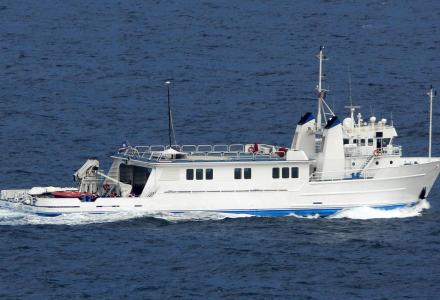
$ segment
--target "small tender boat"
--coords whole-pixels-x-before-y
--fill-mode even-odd
[[[322,88],[322,68],[324,58],[322,47],[319,52],[318,109],[317,114],[305,113],[297,123],[291,147],[254,143],[225,145],[173,145],[171,109],[169,104],[169,146],[152,145],[146,146],[134,146],[126,145],[118,150],[112,157],[113,162],[107,174],[101,171],[97,160],[89,159],[73,176],[79,188],[34,188],[30,190],[1,190],[0,200],[4,203],[20,203],[24,209],[47,216],[69,213],[103,213],[123,211],[174,212],[211,212],[245,214],[260,216],[283,216],[291,214],[304,215],[316,214],[326,216],[344,209],[364,206],[385,209],[392,209],[410,206],[427,197],[440,171],[440,158],[431,157],[432,100],[435,95],[432,87],[428,95],[431,102],[429,153],[428,157],[402,157],[402,147],[394,144],[397,133],[392,122],[372,116],[368,119],[364,119],[356,106],[349,105],[350,115],[341,121],[325,102],[326,90]]]

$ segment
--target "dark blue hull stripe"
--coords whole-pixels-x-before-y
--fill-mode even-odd
[[[299,216],[303,216],[318,215],[324,217],[329,216],[346,208],[330,208],[326,209],[289,209],[267,210],[228,210],[216,211],[222,213],[242,214],[246,214],[258,216],[286,216],[294,214]],[[397,205],[377,206],[372,207],[376,209],[389,210],[401,208],[411,205],[409,204],[395,204]]]
[[[213,212],[222,213],[239,214],[243,214],[257,216],[286,216],[294,214],[299,216],[303,216],[318,215],[322,217],[329,216],[346,208],[329,208],[321,209],[315,208],[317,209],[278,209],[260,210],[256,209],[250,210],[206,210],[205,212]],[[372,207],[376,209],[389,210],[401,208],[413,205],[411,204],[395,204],[397,205],[377,206]],[[40,216],[53,217],[58,216],[64,214],[59,212],[44,212],[40,211],[35,213]],[[204,212],[204,210],[190,211],[172,211],[172,213],[199,212]],[[83,212],[85,213],[96,214],[115,213],[116,211],[111,212]]]

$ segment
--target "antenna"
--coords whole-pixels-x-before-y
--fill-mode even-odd
[[[430,107],[429,112],[429,147],[428,151],[429,161],[431,161],[432,140],[432,113],[433,99],[437,94],[432,85],[430,86],[430,90],[427,94],[429,97],[429,103]]]
[[[348,73],[349,89],[349,96],[350,106],[353,107],[352,96],[352,91],[351,74],[350,65],[348,65]]]
[[[349,100],[350,104],[349,106],[345,106],[344,108],[348,108],[350,110],[350,114],[352,122],[351,124],[352,124],[351,129],[354,130],[355,122],[354,118],[354,114],[355,110],[360,108],[360,106],[355,106],[353,105],[352,94],[352,87],[351,74],[350,63],[347,67],[348,69],[348,73],[349,91]]]
[[[172,129],[172,116],[171,112],[170,95],[170,86],[171,82],[172,81],[168,80],[164,82],[167,86],[167,90],[168,114],[168,127],[169,145],[170,149],[172,145],[171,133]]]

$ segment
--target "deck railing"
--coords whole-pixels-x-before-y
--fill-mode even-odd
[[[172,160],[182,159],[191,160],[276,160],[285,160],[284,155],[278,151],[279,147],[262,144],[259,146],[266,150],[263,152],[258,152],[248,151],[251,144],[247,145],[241,144],[235,144],[225,145],[227,144],[210,145],[204,144],[206,145],[172,145],[171,148],[177,151],[176,155],[163,152],[171,147],[163,145],[153,145],[131,146],[120,148],[117,153],[119,155],[139,159],[151,161]]]
[[[365,179],[369,179],[373,178],[378,169],[371,169],[367,170],[359,169],[347,169],[345,170],[325,172],[314,172],[310,175],[309,180],[312,181],[333,181],[348,180]]]
[[[375,155],[386,155],[401,156],[402,154],[402,147],[400,146],[385,147],[376,149],[373,147],[358,147],[356,146],[351,148],[349,147],[345,148],[345,157],[354,157],[365,156],[369,156],[375,153]]]

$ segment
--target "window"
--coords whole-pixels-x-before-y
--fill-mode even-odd
[[[292,167],[291,170],[291,178],[298,178],[299,176],[299,171],[298,167]]]
[[[390,138],[384,138],[382,143],[382,147],[387,147],[390,143]]]
[[[376,137],[380,137],[379,138],[383,137],[383,132],[376,132]]]
[[[278,168],[273,168],[272,171],[272,177],[276,179],[278,179],[280,176],[280,169]]]
[[[371,138],[369,139],[368,140],[368,146],[373,146],[373,139]]]
[[[196,180],[202,180],[203,178],[203,169],[196,169]]]
[[[343,139],[343,143],[344,145],[349,144],[349,139]]]
[[[358,144],[358,139],[353,139],[353,144],[357,144],[356,145]]]
[[[234,171],[234,178],[237,179],[241,179],[242,177],[242,169],[240,168],[235,168]]]
[[[212,180],[213,178],[213,169],[206,169],[205,172],[205,176],[206,180]]]
[[[282,178],[289,178],[290,176],[289,172],[289,168],[287,167],[283,167],[282,170]]]
[[[361,139],[360,141],[360,145],[363,146],[365,146],[366,142],[365,139]]]
[[[244,179],[251,179],[251,168],[244,168]]]
[[[193,180],[194,178],[194,170],[192,169],[187,169],[186,172],[186,179],[189,180]]]

